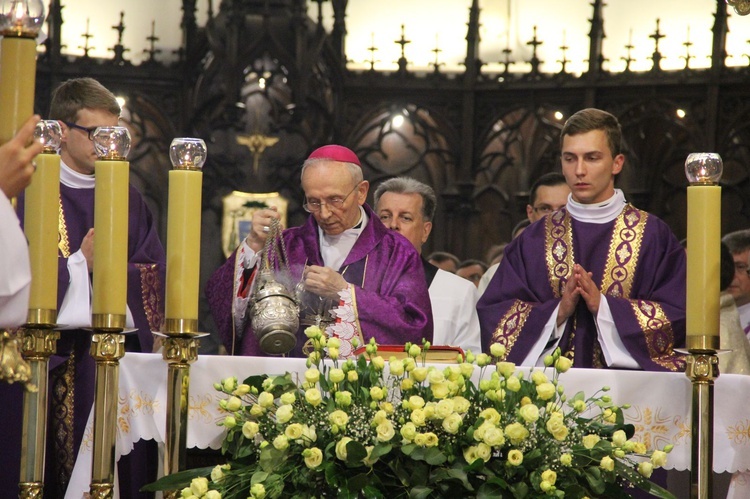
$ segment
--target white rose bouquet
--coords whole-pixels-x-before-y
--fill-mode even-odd
[[[225,397],[219,402],[227,417],[218,423],[228,429],[221,449],[227,461],[214,467],[184,471],[161,479],[143,490],[181,490],[182,498],[306,498],[311,497],[366,498],[547,497],[564,498],[629,497],[628,488],[636,486],[658,497],[674,497],[648,480],[654,468],[664,467],[670,447],[649,451],[643,443],[632,440],[634,427],[624,424],[623,411],[606,396],[607,387],[588,399],[582,392],[567,397],[558,377],[572,366],[558,351],[545,359],[546,369],[522,373],[511,362],[497,361],[506,355],[502,345],[493,345],[489,355],[468,353],[454,365],[439,367],[424,365],[424,352],[430,345],[406,345],[407,358],[381,358],[373,341],[366,346],[366,354],[355,360],[339,361],[337,339],[329,339],[314,325],[305,331],[315,347],[307,362],[308,370],[296,381],[291,375],[252,377],[240,384],[236,378],[226,378],[214,386]]]

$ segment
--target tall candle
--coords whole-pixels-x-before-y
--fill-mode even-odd
[[[721,187],[709,185],[691,185],[687,190],[688,214],[687,243],[687,336],[705,335],[719,336],[719,323],[720,287],[719,283],[720,269]]]
[[[203,140],[195,138],[175,138],[170,145],[170,159],[174,168],[169,174],[169,185],[167,247],[166,300],[165,314],[166,318],[166,332],[171,334],[196,333],[198,322],[198,304],[199,288],[201,215],[202,167],[206,159],[206,146]]]
[[[719,334],[720,299],[720,280],[721,208],[721,188],[717,185],[721,176],[723,164],[719,155],[715,153],[691,153],[685,163],[686,175],[691,184],[687,190],[687,260],[686,345],[689,350],[716,350],[720,347]]]
[[[124,317],[126,313],[127,275],[129,166],[126,160],[96,160],[95,166],[94,254],[93,279],[93,305],[92,314],[97,315],[111,315]]]
[[[53,311],[56,316],[57,302],[58,253],[59,188],[60,174],[60,157],[55,153],[41,153],[35,159],[37,167],[29,186],[25,191],[24,222],[24,229],[28,242],[32,277],[29,304],[29,311],[41,310]],[[35,322],[31,317],[28,322]]]
[[[169,189],[168,212],[166,294],[166,305],[165,314],[167,319],[198,320],[198,310],[200,255],[202,171],[172,170],[169,174]]]
[[[33,113],[36,67],[36,41],[32,38],[4,36],[0,42],[0,113],[0,144],[5,143],[11,139],[20,127]]]

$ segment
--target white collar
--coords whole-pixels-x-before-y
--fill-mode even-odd
[[[337,235],[327,235],[319,226],[318,228],[321,253],[325,266],[338,270],[341,266],[356,242],[356,241],[368,223],[368,218],[364,208],[360,205],[360,211],[361,215],[360,222],[352,228],[348,229]]]
[[[82,174],[73,170],[61,160],[60,167],[60,180],[62,184],[68,187],[80,189],[93,189],[95,186],[95,176]]]
[[[584,222],[601,224],[610,222],[617,218],[624,208],[627,201],[625,199],[623,192],[619,189],[615,189],[614,195],[606,201],[593,204],[582,204],[573,200],[572,194],[569,194],[567,205],[567,210],[574,219]]]

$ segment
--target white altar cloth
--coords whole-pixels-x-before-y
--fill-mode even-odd
[[[691,444],[691,383],[683,373],[662,373],[634,371],[589,369],[572,369],[560,376],[560,381],[569,397],[581,390],[589,397],[604,386],[611,387],[609,394],[616,405],[630,404],[631,408],[625,411],[626,421],[636,427],[636,439],[645,442],[648,447],[661,447],[670,443],[675,446],[668,458],[667,469],[685,470],[690,468]],[[120,362],[116,458],[129,453],[136,441],[153,439],[160,443],[165,441],[167,386],[167,365],[160,354],[142,354],[128,353]],[[188,447],[220,449],[225,429],[217,424],[225,416],[217,409],[221,394],[213,388],[213,384],[228,376],[236,376],[240,382],[252,374],[303,373],[306,369],[304,359],[202,355],[191,367],[188,424]],[[718,473],[750,470],[750,413],[747,408],[750,397],[750,376],[723,374],[715,382],[714,451],[713,470]],[[93,441],[93,423],[90,418],[66,498],[81,499],[89,490]]]

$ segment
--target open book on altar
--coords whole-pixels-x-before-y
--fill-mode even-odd
[[[426,363],[457,363],[457,355],[465,355],[461,347],[453,346],[439,346],[431,345],[428,350],[424,351]],[[379,345],[377,346],[378,354],[387,360],[392,356],[398,359],[402,359],[407,357],[407,353],[404,348],[404,345]],[[354,351],[354,355],[358,356],[365,353],[365,346],[361,346]]]

